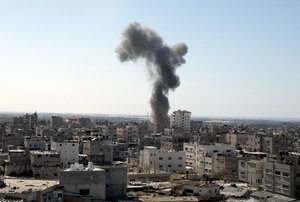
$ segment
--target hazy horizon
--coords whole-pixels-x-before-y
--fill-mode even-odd
[[[62,1],[21,1],[11,0],[2,3],[0,9],[1,36],[0,41],[0,78],[1,92],[0,111],[41,112],[57,113],[110,114],[125,114],[150,115],[149,99],[152,92],[152,81],[147,74],[145,61],[120,63],[116,54],[116,49],[121,39],[122,32],[129,23],[137,22],[156,31],[164,40],[166,44],[171,46],[183,41],[188,47],[188,52],[185,57],[186,61],[176,72],[180,79],[180,86],[169,93],[170,109],[169,114],[176,109],[185,109],[192,112],[193,117],[263,117],[279,119],[300,119],[300,94],[298,93],[300,69],[300,23],[300,2],[295,0],[287,1],[274,0],[260,1],[239,1],[235,0],[223,1],[150,1],[87,1],[68,0]]]
[[[266,117],[262,116],[258,117],[252,117],[248,116],[244,117],[234,116],[212,116],[206,115],[208,116],[203,116],[193,115],[192,113],[191,118],[194,119],[206,119],[213,120],[211,119],[222,120],[256,120],[277,121],[300,121],[300,117]],[[63,115],[68,115],[97,116],[102,117],[100,116],[107,117],[125,117],[144,118],[148,118],[150,121],[150,115],[136,114],[119,114],[99,113],[83,113],[79,112],[74,113],[70,112],[38,112],[37,110],[37,114],[41,114],[58,115],[58,116]],[[3,114],[12,114],[21,115],[34,113],[35,111],[31,112],[27,111],[22,112],[18,111],[0,111],[0,115]]]

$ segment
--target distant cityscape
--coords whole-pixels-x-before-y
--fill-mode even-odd
[[[0,201],[67,201],[224,201],[296,201],[300,196],[300,145],[299,137],[300,131],[300,121],[239,119],[192,118],[192,112],[185,110],[178,110],[172,112],[164,122],[158,126],[152,123],[148,116],[133,116],[97,115],[30,113],[23,114],[17,113],[1,113],[0,142],[0,170],[2,174],[0,181]]]

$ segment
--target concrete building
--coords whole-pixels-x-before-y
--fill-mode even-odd
[[[182,185],[176,186],[172,189],[174,189],[173,193],[177,195],[192,196],[197,196],[198,200],[201,201],[220,201],[221,196],[220,191],[220,186],[217,184],[207,183],[201,182],[203,183],[194,182],[186,181],[188,182],[184,182]]]
[[[258,186],[262,184],[263,180],[263,160],[248,160],[250,161],[244,160],[239,160],[238,167],[238,177],[239,181],[246,182],[249,184],[256,186]]]
[[[79,148],[79,144],[78,140],[74,140],[56,141],[51,140],[51,149],[60,153],[61,163],[63,167],[68,167],[73,163],[74,163],[78,162]]]
[[[31,170],[30,159],[28,153],[27,153],[23,150],[9,150],[8,160],[5,160],[5,175],[12,176],[29,175],[29,174]]]
[[[217,144],[213,145],[201,145],[198,143],[184,143],[184,150],[186,153],[186,160],[187,166],[192,168],[196,173],[203,174],[207,174],[212,175],[213,171],[213,160],[212,158],[213,154],[231,154],[235,152],[235,147],[232,145]]]
[[[178,171],[184,171],[186,168],[186,162],[185,157],[186,155],[184,151],[174,151],[158,149],[156,147],[150,146],[146,146],[145,145],[144,150],[140,151],[139,162],[140,168],[145,172],[155,172],[160,170],[173,172]]]
[[[97,165],[109,165],[112,163],[113,159],[113,148],[112,144],[105,144],[101,139],[97,138],[92,138],[94,139],[84,141],[83,144],[83,153],[87,155],[88,160],[92,162]]]
[[[32,150],[44,150],[45,148],[45,140],[40,136],[28,136],[24,138],[24,143],[25,149]]]
[[[224,178],[225,180],[232,181],[237,181],[238,179],[238,159],[243,157],[239,157],[234,153],[224,153],[218,154],[216,153],[212,155],[212,175],[219,178]]]
[[[115,143],[111,146],[113,146],[113,160],[116,161],[126,161],[126,158],[129,157],[128,147],[128,143]]]
[[[31,151],[30,153],[30,157],[32,172],[33,177],[37,178],[46,179],[53,179],[58,178],[59,173],[60,169],[61,160],[60,159],[60,154],[56,151]]]
[[[8,150],[10,145],[14,146],[16,149],[18,146],[22,146],[24,143],[24,137],[20,135],[14,134],[3,134],[2,136],[1,147],[3,152],[7,152]]]
[[[183,151],[183,147],[184,143],[188,143],[193,141],[194,138],[190,132],[181,130],[179,129],[172,129],[166,128],[164,131],[164,132],[161,137],[161,149],[169,150],[182,151]]]
[[[23,116],[23,124],[29,127],[30,128],[34,128],[37,124],[38,120],[38,116],[36,111],[35,113],[31,114],[27,114]]]
[[[51,116],[50,120],[50,124],[52,128],[57,129],[63,126],[64,125],[64,121],[62,117],[58,116]]]
[[[60,173],[59,183],[63,188],[63,200],[66,202],[94,200],[115,200],[125,198],[127,193],[127,167],[124,165],[116,165],[101,167],[94,167],[90,162],[88,167],[84,168],[82,164],[75,164],[71,165],[71,168],[65,170]]]
[[[170,116],[170,126],[171,128],[175,128],[182,129],[186,131],[190,131],[191,124],[190,123],[191,116],[191,112],[184,110],[176,110],[178,111],[174,111]]]
[[[263,173],[264,177],[263,182],[265,191],[273,192],[295,198],[300,198],[300,191],[299,193],[300,186],[300,153],[289,153],[281,152],[278,156],[272,155],[267,156],[264,160],[263,165]]]
[[[62,202],[62,196],[61,198],[62,192],[58,185],[58,180],[37,180],[30,178],[4,178],[4,182],[6,186],[0,188],[0,201],[10,202],[15,201],[28,201],[34,202],[32,201],[51,202]]]

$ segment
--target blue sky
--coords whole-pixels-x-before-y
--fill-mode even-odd
[[[169,95],[171,110],[186,109],[192,112],[194,116],[259,117],[300,118],[300,96],[299,92],[300,82],[300,21],[300,1],[237,1],[203,1],[197,0],[181,1],[177,0],[129,1],[78,1],[74,0],[64,1],[37,1],[0,1],[0,84],[1,88],[0,111],[95,113],[130,114],[144,115],[150,112],[149,99],[151,92],[151,81],[147,75],[144,61],[120,63],[116,56],[115,49],[120,41],[121,33],[127,24],[135,21],[154,30],[163,37],[166,44],[173,45],[179,42],[185,42],[189,48],[185,64],[176,69],[182,84]]]

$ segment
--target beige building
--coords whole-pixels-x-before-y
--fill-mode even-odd
[[[108,165],[112,163],[113,159],[113,148],[112,144],[105,144],[101,139],[97,138],[93,138],[92,140],[87,140],[83,142],[83,153],[87,155],[87,159],[97,165]]]
[[[238,177],[239,181],[246,182],[249,184],[257,186],[262,184],[263,180],[263,160],[248,160],[250,161],[244,160],[239,160],[238,167]]]
[[[8,157],[8,158],[9,159],[5,160],[5,175],[12,176],[25,175],[29,175],[29,174],[31,170],[30,159],[28,153],[27,153],[23,150],[9,150]]]
[[[263,182],[265,191],[273,192],[295,198],[299,198],[300,196],[300,153],[284,153],[282,152],[279,156],[270,155],[265,158],[263,164],[263,172],[264,178]]]
[[[32,201],[53,202],[62,202],[61,193],[62,195],[62,190],[59,189],[58,184],[58,180],[37,180],[30,178],[5,178],[3,182],[7,185],[6,186],[0,188],[0,198],[7,198],[0,201]]]
[[[176,110],[178,111],[174,111],[170,116],[170,127],[173,128],[181,129],[185,131],[190,131],[191,123],[191,112],[184,110]]]
[[[61,162],[59,153],[55,151],[31,151],[30,153],[30,157],[32,172],[33,177],[37,178],[46,179],[53,179],[58,178],[59,175]]]
[[[217,144],[213,145],[201,145],[197,143],[184,143],[184,150],[186,153],[186,160],[187,166],[192,168],[196,173],[201,174],[205,174],[212,175],[213,173],[213,160],[212,158],[213,154],[230,154],[235,152],[235,147],[232,145]]]
[[[178,171],[184,171],[186,168],[185,152],[181,151],[174,151],[158,149],[156,147],[150,146],[145,146],[143,151],[142,149],[140,152],[139,161],[139,165],[143,172],[155,172],[160,170],[165,171],[173,172]]]
[[[192,142],[194,137],[192,135],[190,132],[181,130],[179,129],[172,129],[166,128],[164,131],[163,135],[161,137],[161,149],[172,150],[179,151],[183,151],[184,149],[183,147],[184,143],[188,143]]]
[[[125,197],[127,193],[127,167],[124,165],[116,165],[101,167],[94,167],[90,162],[88,167],[84,168],[82,164],[74,164],[70,166],[72,167],[61,172],[59,180],[59,184],[63,187],[63,201],[67,202],[80,201],[84,201],[83,198],[87,197],[91,200],[112,200],[121,199]]]

